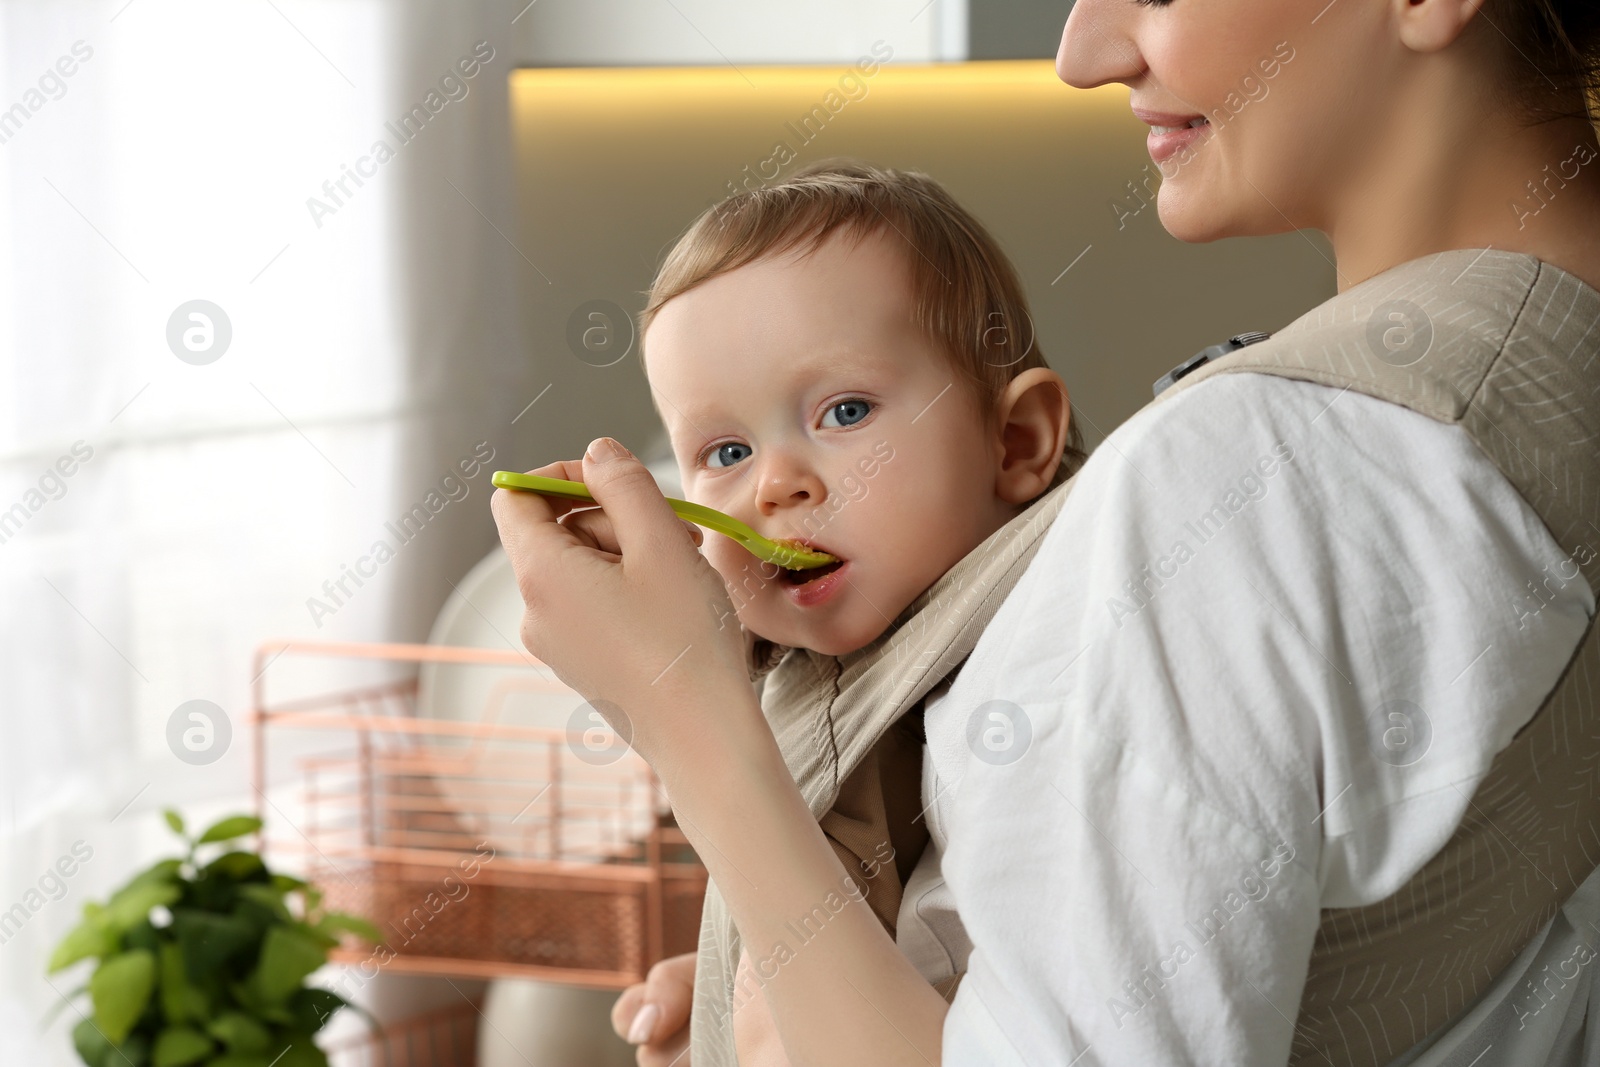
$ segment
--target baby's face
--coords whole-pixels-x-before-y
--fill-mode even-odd
[[[687,499],[729,513],[769,538],[798,538],[845,561],[830,571],[787,572],[755,558],[729,538],[707,531],[703,551],[725,580],[742,624],[767,640],[835,655],[856,650],[876,639],[905,607],[969,551],[1018,512],[995,492],[1002,441],[988,438],[970,388],[916,322],[905,245],[874,234],[860,240],[838,232],[809,254],[763,259],[704,283],[662,306],[648,332],[648,372],[655,404],[670,432]]]

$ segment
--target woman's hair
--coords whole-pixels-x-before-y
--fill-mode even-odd
[[[1492,26],[1491,38],[1500,38],[1514,91],[1537,119],[1584,117],[1592,124],[1600,124],[1600,0],[1490,0],[1480,12]]]
[[[980,406],[987,428],[996,426],[998,395],[1015,376],[1032,367],[1049,367],[1034,338],[1034,328],[1020,279],[992,236],[933,179],[919,172],[882,169],[846,160],[824,160],[805,166],[780,183],[736,193],[705,211],[669,251],[653,282],[639,324],[642,338],[662,305],[705,282],[768,256],[795,250],[812,251],[837,230],[861,237],[874,233],[897,234],[905,243],[918,322],[939,345]],[[1066,481],[1086,460],[1081,433],[1073,420],[1064,453],[1050,487]]]

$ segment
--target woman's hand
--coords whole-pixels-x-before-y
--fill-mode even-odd
[[[553,669],[561,680],[589,700],[626,742],[663,772],[690,756],[689,748],[704,734],[704,721],[686,721],[661,710],[700,703],[692,698],[730,685],[750,687],[740,628],[724,624],[733,611],[724,581],[699,552],[700,530],[673,514],[649,471],[617,442],[600,437],[580,461],[559,461],[529,473],[584,482],[601,508],[526,492],[497,490],[490,503],[526,605],[520,636],[530,652]],[[609,445],[619,450],[613,458],[605,456]]]
[[[629,987],[620,995],[611,1012],[612,1025],[619,1036],[638,1047],[636,1058],[639,1067],[691,1067],[687,1052],[696,958],[695,952],[661,960],[651,968],[645,981]]]
[[[750,682],[741,629],[723,624],[732,606],[722,578],[696,550],[696,540],[672,512],[648,472],[624,449],[619,458],[598,458],[609,439],[601,438],[581,462],[555,463],[532,473],[583,481],[606,512],[574,512],[574,504],[527,493],[496,491],[492,506],[526,606],[522,634],[526,647],[594,705],[654,767],[671,797],[680,824],[721,892],[746,944],[780,949],[794,938],[793,919],[845,900],[829,921],[829,936],[809,940],[802,950],[764,956],[768,969],[780,968],[762,989],[783,1048],[793,1061],[844,1067],[924,1067],[938,1064],[946,1005],[898,949],[852,882],[795,785]]]

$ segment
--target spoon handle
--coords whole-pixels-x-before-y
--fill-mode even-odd
[[[675,514],[695,524],[732,538],[761,559],[787,567],[810,568],[834,560],[832,556],[770,541],[742,522],[717,510],[688,501],[667,497],[667,502]],[[594,497],[582,482],[497,470],[490,479],[495,487],[534,492],[542,495],[593,503]]]
[[[497,487],[535,492],[542,495],[593,503],[594,497],[582,482],[498,470],[492,477],[492,483]],[[668,497],[667,502],[674,512],[683,518],[745,543],[759,536],[744,523],[713,509],[691,502]]]

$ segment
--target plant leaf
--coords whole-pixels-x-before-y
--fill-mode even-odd
[[[142,919],[126,932],[123,938],[121,947],[125,950],[137,949],[145,949],[154,953],[159,947],[163,939],[161,934],[148,919]]]
[[[264,1052],[268,1047],[270,1035],[266,1027],[245,1012],[231,1011],[222,1014],[207,1025],[208,1032],[226,1045],[230,1053],[242,1053],[246,1054]]]
[[[271,877],[273,886],[283,893],[306,889],[311,884],[296,877],[280,873],[274,873]]]
[[[293,995],[289,1004],[294,1015],[296,1029],[312,1034],[322,1028],[339,1009],[345,1006],[346,1002],[341,996],[326,989],[314,988],[300,988]]]
[[[305,978],[327,962],[327,954],[323,947],[304,933],[289,927],[275,926],[268,930],[264,939],[258,964],[250,982],[254,992],[264,1002],[281,1004],[299,987]]]
[[[322,891],[313,885],[307,884],[303,890],[303,897],[307,914],[318,910],[324,897]]]
[[[99,1065],[107,1052],[114,1048],[97,1026],[92,1018],[86,1017],[74,1026],[72,1033],[74,1047],[81,1059],[88,1065]]]
[[[106,905],[106,919],[120,932],[125,932],[147,918],[151,909],[157,906],[167,906],[174,903],[181,897],[182,891],[179,886],[155,880],[133,882],[117,892]]]
[[[153,1067],[185,1067],[209,1055],[214,1047],[213,1042],[199,1031],[187,1026],[173,1026],[165,1029],[159,1034],[154,1047],[153,1058]]]
[[[230,840],[258,831],[262,826],[262,821],[254,816],[239,815],[225,818],[214,824],[205,831],[198,840],[197,844],[204,844]]]
[[[328,912],[314,926],[320,932],[333,937],[345,932],[351,933],[373,944],[382,944],[385,939],[383,934],[374,924],[360,917],[340,912]]]
[[[183,836],[185,832],[185,823],[180,813],[172,809],[166,809],[163,813],[166,822],[171,829],[176,833]]]
[[[269,1003],[261,999],[249,981],[238,981],[228,983],[228,988],[234,1002],[242,1009],[256,1018],[281,1027],[293,1027],[295,1020],[293,1015],[285,1003]]]
[[[319,945],[326,951],[339,947],[339,939],[332,935],[321,931],[312,925],[296,920],[289,926],[306,939]]]
[[[205,991],[191,983],[185,970],[181,948],[175,941],[165,941],[161,946],[159,956],[160,972],[159,995],[163,1012],[168,1022],[202,1021],[209,1015],[210,1003]]]
[[[88,957],[105,957],[117,952],[118,940],[116,933],[104,918],[103,909],[96,906],[92,910],[86,906],[84,920],[66,935],[53,952],[48,965],[48,973],[54,973]]]
[[[89,979],[89,990],[94,1006],[95,1020],[106,1038],[113,1043],[122,1043],[150,1001],[155,979],[155,958],[148,950],[138,949],[106,959]]]
[[[131,879],[129,885],[151,881],[176,882],[184,860],[176,858],[169,858],[157,862]]]
[[[284,922],[291,922],[295,920],[284,903],[282,893],[270,886],[259,883],[241,884],[237,889],[238,896],[259,905]]]
[[[236,881],[243,881],[265,870],[263,862],[257,853],[236,850],[227,852],[218,857],[204,868],[204,874],[221,873]]]
[[[280,1052],[281,1057],[272,1067],[328,1067],[329,1062],[325,1054],[315,1044],[309,1034],[291,1034],[286,1036],[292,1043]]]
[[[172,925],[182,952],[184,966],[191,982],[204,986],[212,982],[226,962],[254,946],[258,940],[254,926],[238,917],[185,908],[174,909]]]
[[[135,1032],[103,1054],[103,1067],[149,1067],[150,1047],[149,1039],[142,1032]]]
[[[91,1018],[85,1018],[74,1027],[73,1034],[74,1046],[83,1060],[94,1067],[143,1067],[148,1061],[148,1042],[142,1034],[131,1035],[119,1045],[109,1042]]]

